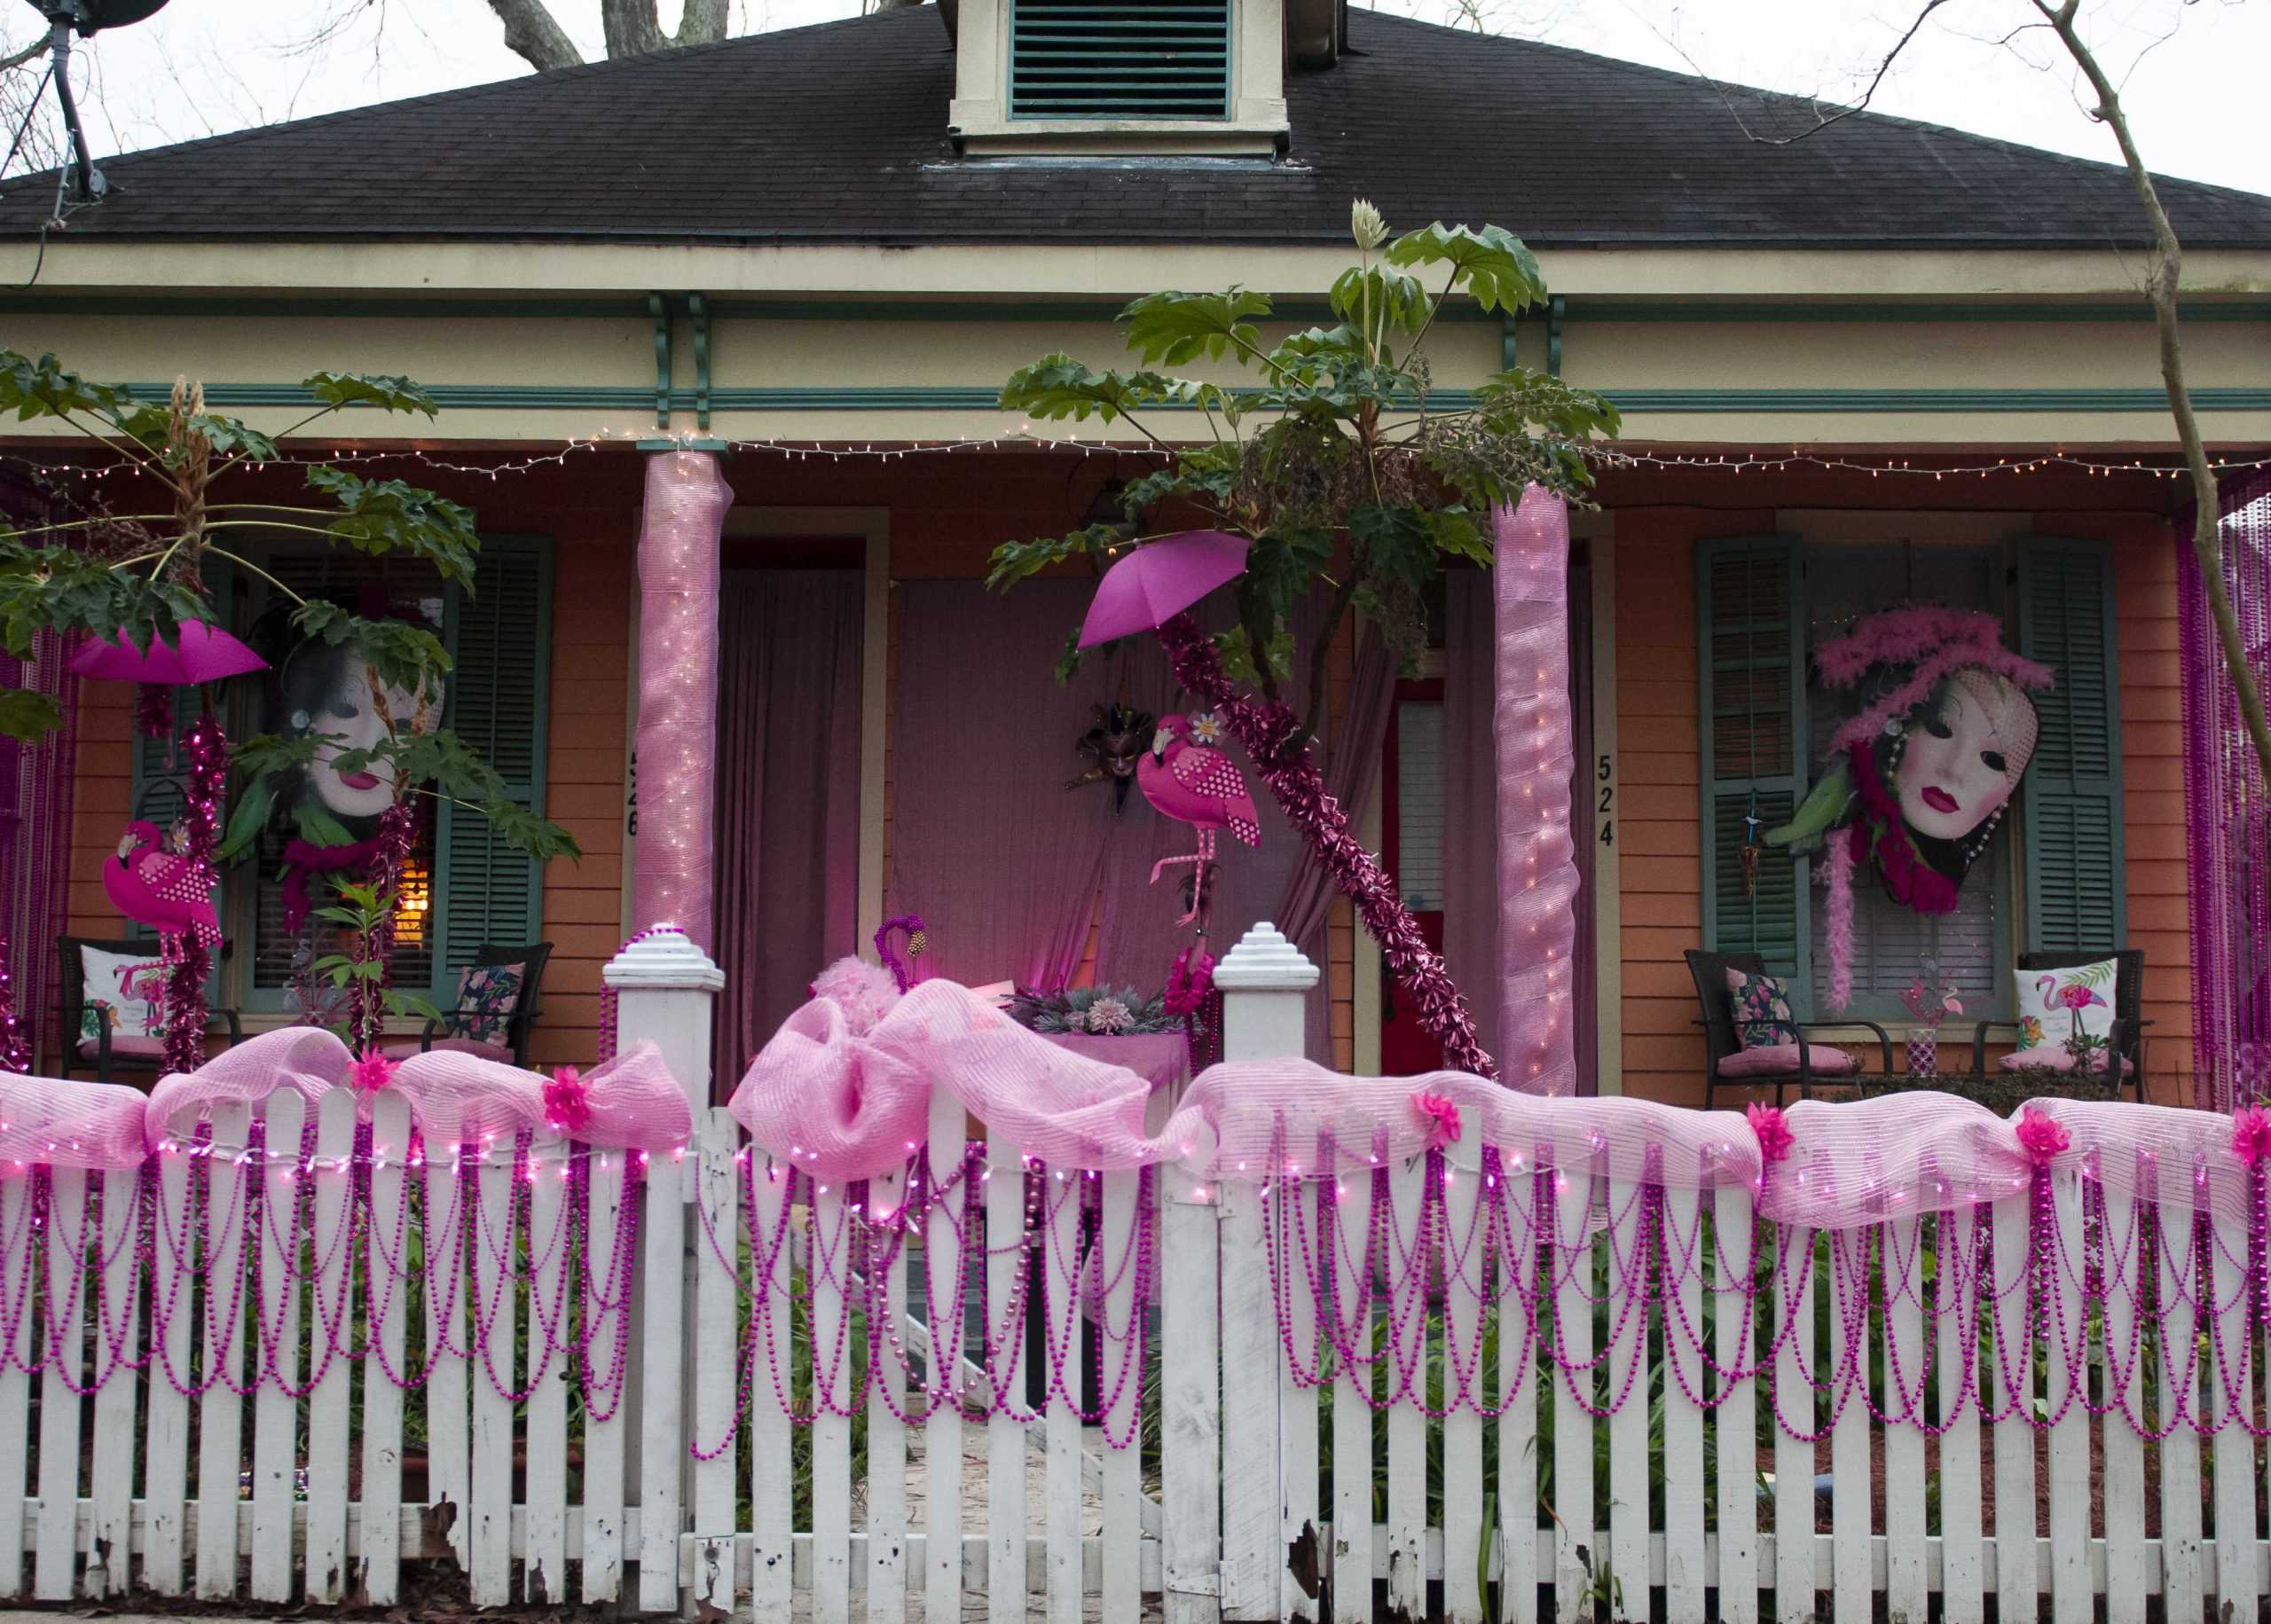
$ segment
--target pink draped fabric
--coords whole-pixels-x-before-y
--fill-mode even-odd
[[[343,1086],[353,1061],[346,1046],[325,1028],[293,1027],[263,1033],[218,1055],[192,1073],[171,1073],[160,1080],[147,1099],[144,1139],[153,1149],[169,1137],[185,1138],[200,1118],[219,1104],[256,1102],[280,1090],[298,1091],[313,1108],[333,1087]],[[430,1145],[453,1145],[505,1139],[546,1125],[546,1077],[463,1053],[437,1051],[410,1057],[396,1067],[389,1085],[410,1099],[413,1119]],[[640,1043],[582,1076],[582,1100],[588,1117],[573,1126],[572,1138],[593,1146],[653,1151],[683,1146],[691,1132],[691,1111],[683,1092],[652,1043]]]
[[[673,923],[705,951],[711,945],[713,784],[718,656],[719,548],[723,520],[733,498],[713,453],[678,450],[648,456],[642,529],[639,545],[640,627],[637,747],[639,823],[634,860],[633,929]]]
[[[38,691],[59,702],[62,724],[35,743],[0,737],[0,950],[7,953],[17,1015],[36,1053],[58,1044],[55,940],[66,920],[65,895],[75,772],[78,678],[67,670],[62,639],[50,632],[37,634],[28,663],[0,655],[0,686]]]
[[[717,1002],[715,1075],[721,1093],[778,1024],[804,1000],[816,969],[856,950],[863,581],[856,570],[728,571],[721,595],[714,956],[726,975],[726,991]]]
[[[1575,1093],[1574,1009],[1575,900],[1579,883],[1571,843],[1572,721],[1568,685],[1568,525],[1566,502],[1552,492],[1532,486],[1515,511],[1496,513],[1497,686],[1495,714],[1497,834],[1500,1077],[1511,1087],[1550,1096]]]
[[[1069,629],[1079,624],[1094,584],[1079,579],[1028,582],[1008,598],[969,582],[910,582],[900,584],[897,702],[892,741],[893,812],[886,914],[918,914],[928,924],[928,950],[915,969],[979,985],[1010,979],[1046,990],[1069,984],[1085,955],[1108,847],[1117,829],[1108,788],[1064,788],[1081,770],[1075,742],[1092,723],[1091,707],[1116,697],[1116,661],[1092,657],[1070,686],[1059,686],[1049,674]],[[1132,828],[1155,817],[1133,789],[1123,819]],[[1164,977],[1163,957],[1151,985]]]

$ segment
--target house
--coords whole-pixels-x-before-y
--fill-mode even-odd
[[[1179,906],[1143,877],[1183,834],[1106,788],[1066,788],[1094,704],[1173,708],[1156,658],[1095,663],[1060,690],[1049,665],[1090,589],[1084,576],[989,597],[978,583],[996,543],[1069,530],[1147,464],[1131,434],[1028,425],[994,404],[1002,379],[1046,350],[1116,362],[1115,310],[1147,291],[1246,284],[1307,322],[1349,255],[1349,201],[1369,197],[1394,225],[1501,224],[1539,252],[1553,298],[1515,320],[1459,308],[1430,346],[1446,398],[1515,359],[1608,393],[1625,415],[1572,561],[1579,773],[1591,824],[1580,914],[1589,1075],[1600,1089],[1700,1102],[1704,1055],[1683,952],[1701,945],[1764,952],[1818,1008],[1824,913],[1802,862],[1743,857],[1748,820],[1787,816],[1821,764],[1836,701],[1810,681],[1808,650],[1859,610],[1917,597],[1991,612],[2057,673],[2031,777],[1937,930],[1863,889],[1852,1012],[1895,1023],[1919,953],[1937,949],[1977,1013],[2008,1016],[2018,951],[2130,945],[2148,953],[2155,1099],[2193,1097],[2175,457],[2138,269],[2147,236],[2121,170],[1867,113],[1781,147],[1752,142],[1711,84],[1623,62],[1301,0],[1177,6],[1172,53],[995,0],[968,0],[384,105],[109,161],[113,195],[51,227],[51,180],[0,189],[0,327],[9,346],[153,390],[187,374],[215,404],[282,428],[318,367],[409,374],[444,404],[433,425],[379,424],[320,446],[474,505],[494,546],[472,598],[402,575],[380,584],[441,627],[459,662],[452,718],[585,854],[538,871],[446,811],[419,850],[429,907],[404,938],[397,977],[446,1001],[475,947],[552,941],[537,1058],[587,1059],[601,1020],[599,969],[631,930],[637,813],[670,767],[633,758],[641,720],[637,544],[648,463],[709,446],[735,495],[721,552],[718,931],[731,984],[725,1048],[753,1047],[820,965],[902,914],[926,919],[936,969],[973,983],[1070,975],[1157,987]],[[1438,661],[1398,682],[1369,818],[1411,901],[1466,963],[1489,875],[1471,857],[1489,797],[1480,578],[1446,584]],[[2271,449],[2271,199],[2173,181],[2163,192],[2187,247],[2187,355],[2212,449],[2236,465]],[[129,812],[163,813],[171,788],[164,741],[137,744],[132,695],[90,682],[80,696],[65,918],[80,935],[116,933],[95,870]],[[1307,937],[1323,963],[1313,1051],[1358,1071],[1426,1063],[1371,948],[1337,901]],[[284,1020],[291,954],[274,881],[255,865],[232,877],[220,1001]],[[1225,858],[1218,922],[1270,916],[1287,896],[1299,848],[1274,818],[1259,850]],[[368,589],[354,562],[278,536],[263,544],[270,574],[322,590]],[[19,482],[74,460],[69,443],[18,433],[4,447]],[[1345,732],[1358,659],[1337,654],[1335,726]],[[249,625],[272,588],[242,577],[229,590]],[[300,475],[279,466],[245,485],[287,501]]]

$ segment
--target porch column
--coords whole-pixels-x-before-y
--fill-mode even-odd
[[[675,924],[705,953],[712,945],[713,812],[720,542],[724,516],[733,498],[713,452],[673,446],[648,452],[638,563],[640,596],[639,697],[636,749],[640,806],[633,896],[633,932],[657,924]]]
[[[1568,652],[1568,521],[1564,499],[1533,485],[1515,509],[1496,512],[1496,696],[1494,708],[1499,911],[1499,1077],[1509,1087],[1542,1094],[1572,1094],[1576,1084],[1573,1036],[1575,900],[1580,884],[1571,840],[1572,713]]]

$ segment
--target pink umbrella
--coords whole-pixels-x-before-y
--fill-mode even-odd
[[[265,668],[267,662],[235,637],[205,623],[184,622],[177,627],[177,642],[169,644],[153,639],[146,655],[137,648],[124,632],[90,640],[71,661],[71,670],[83,676],[165,686],[197,684]]]
[[[1079,644],[1082,648],[1157,627],[1221,585],[1245,572],[1250,541],[1226,532],[1206,530],[1183,533],[1144,545],[1112,566],[1100,581],[1082,628]]]

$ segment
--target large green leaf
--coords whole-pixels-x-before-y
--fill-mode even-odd
[[[1342,321],[1361,331],[1368,327],[1376,334],[1386,326],[1414,333],[1426,324],[1432,304],[1419,279],[1387,263],[1350,267],[1337,279],[1330,293],[1331,306]]]
[[[1248,553],[1246,577],[1277,617],[1287,616],[1298,602],[1308,594],[1319,572],[1331,565],[1334,539],[1328,530],[1307,529],[1269,532],[1254,539]]]
[[[35,362],[12,349],[0,349],[0,413],[13,412],[21,421],[73,414],[90,415],[117,427],[122,415],[138,408],[133,395],[122,387],[91,382],[61,367],[53,353],[44,354]]]
[[[1451,286],[1466,288],[1485,311],[1501,308],[1515,312],[1544,299],[1547,291],[1537,261],[1520,239],[1498,227],[1446,226],[1439,222],[1399,238],[1387,252],[1389,263],[1401,266],[1449,264],[1452,267]]]
[[[1222,293],[1199,294],[1166,291],[1140,298],[1125,308],[1120,318],[1127,330],[1127,345],[1148,365],[1182,365],[1198,358],[1222,359],[1235,348],[1249,351],[1259,349],[1259,332],[1249,318],[1268,316],[1272,306],[1268,297],[1235,286]]]
[[[1023,543],[1006,543],[997,546],[990,561],[987,586],[1000,591],[1054,564],[1124,543],[1127,538],[1121,531],[1109,525],[1096,525],[1057,537],[1043,537]]]
[[[446,578],[471,590],[479,544],[471,509],[399,480],[369,481],[335,466],[320,466],[309,469],[308,484],[333,498],[342,512],[326,528],[332,535],[364,553],[406,553],[430,562]]]
[[[303,383],[318,402],[333,406],[369,405],[388,412],[420,412],[433,420],[439,410],[430,393],[405,376],[366,374],[326,371],[314,373]]]
[[[60,711],[56,701],[44,694],[20,688],[0,689],[0,734],[24,742],[33,742],[60,724]]]
[[[327,600],[310,600],[293,610],[292,623],[306,638],[321,639],[327,646],[354,645],[387,686],[417,693],[429,692],[438,696],[452,663],[443,642],[429,631],[407,621],[359,617]]]
[[[1384,506],[1365,503],[1350,510],[1348,527],[1360,547],[1363,563],[1373,573],[1415,591],[1433,580],[1442,567],[1434,527],[1427,512],[1413,506]]]
[[[1096,415],[1106,423],[1127,415],[1131,410],[1166,400],[1173,381],[1153,373],[1098,372],[1059,351],[1015,373],[1001,392],[1000,405],[1042,420],[1084,420]]]

